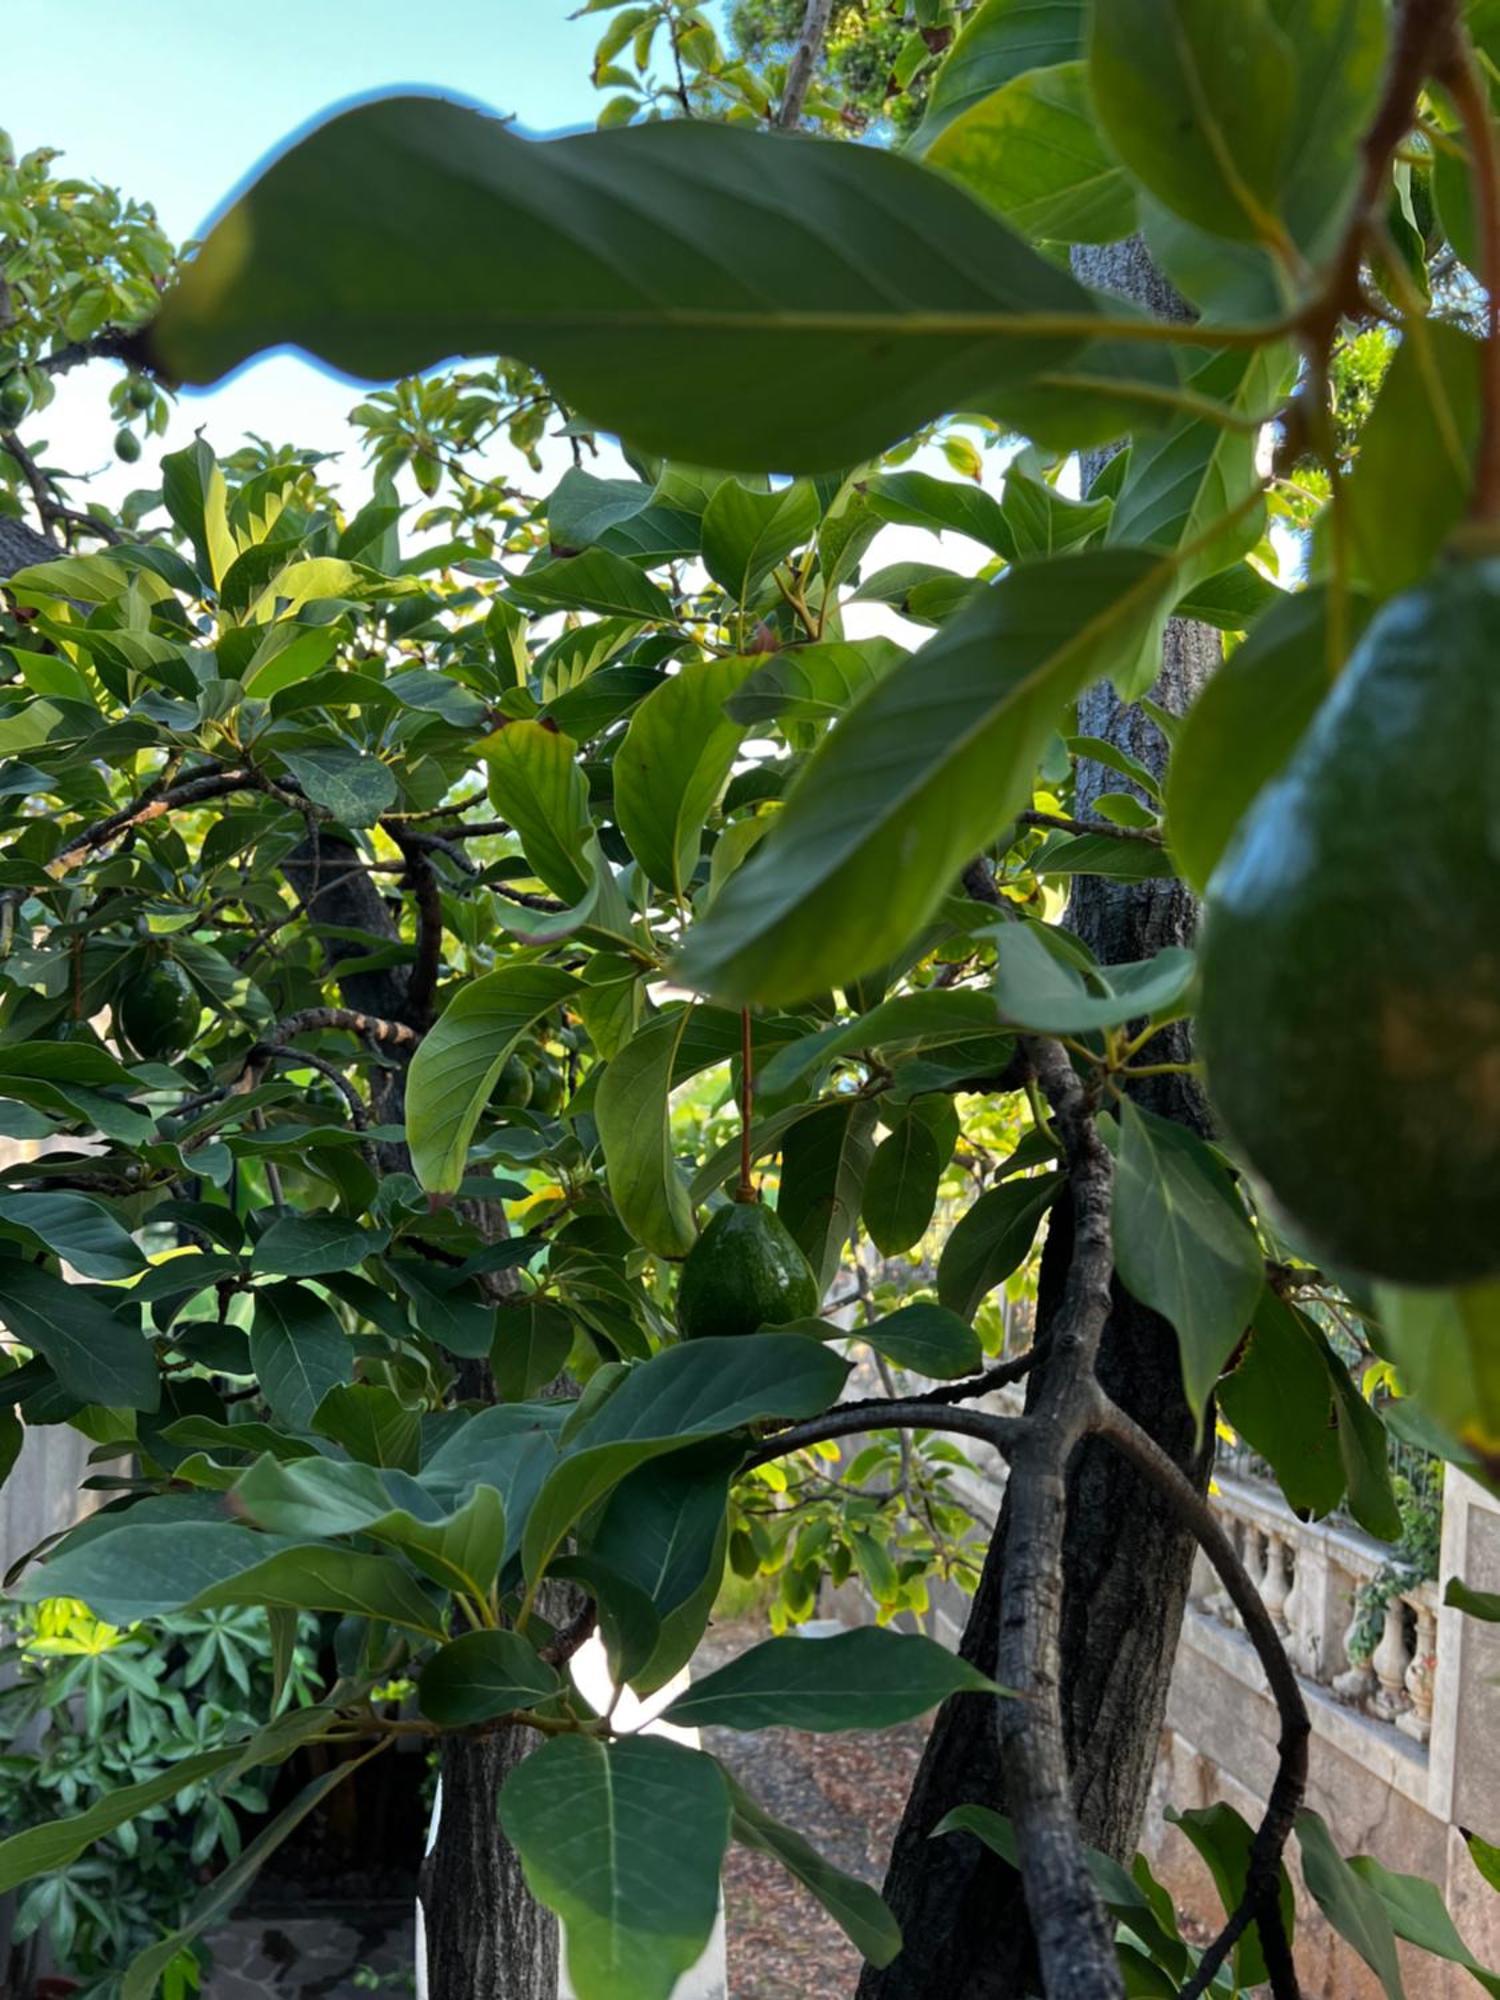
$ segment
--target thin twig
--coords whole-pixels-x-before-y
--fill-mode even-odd
[[[822,52],[832,12],[832,0],[808,0],[799,40],[789,62],[782,100],[776,119],[777,125],[784,130],[793,130],[799,125],[815,69]]]
[[[840,1405],[822,1415],[779,1431],[757,1445],[743,1463],[742,1471],[773,1461],[805,1447],[870,1430],[908,1428],[939,1430],[972,1437],[988,1444],[1002,1455],[1009,1455],[1027,1429],[1027,1419],[962,1408],[946,1408],[915,1398],[897,1399],[871,1398]]]
[[[406,1024],[376,1017],[353,1009],[331,1006],[304,1009],[278,1022],[264,1040],[268,1045],[285,1045],[304,1032],[346,1030],[393,1051],[414,1052],[422,1038],[419,1032]]]
[[[1102,817],[1084,818],[1041,811],[1027,810],[1016,815],[1018,823],[1030,827],[1064,831],[1078,835],[1094,835],[1159,846],[1165,845],[1163,836],[1159,829],[1124,826]]]

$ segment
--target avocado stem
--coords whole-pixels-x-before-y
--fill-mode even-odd
[[[739,1179],[734,1200],[743,1203],[755,1203],[759,1197],[752,1175],[753,1067],[751,1019],[749,1007],[742,1007],[741,1012],[741,1074],[740,1095],[741,1143]]]

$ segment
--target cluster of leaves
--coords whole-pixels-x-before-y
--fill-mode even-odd
[[[1324,1286],[1224,1152],[1141,1104],[1196,997],[1191,952],[1104,966],[1057,919],[1076,879],[1204,881],[1323,698],[1331,652],[1376,602],[1425,572],[1468,497],[1453,468],[1479,432],[1478,348],[1453,325],[1414,329],[1378,390],[1310,588],[1282,591],[1256,438],[1297,381],[1283,281],[1334,247],[1386,53],[1383,5],[1251,6],[1239,37],[1192,9],[1163,47],[1152,0],[1030,9],[990,0],[937,71],[906,155],[654,118],[541,144],[428,98],[362,105],[301,140],[243,197],[166,299],[146,351],[176,377],[209,379],[277,337],[373,378],[488,349],[519,363],[379,393],[361,408],[378,473],[368,504],[345,512],[303,455],[174,453],[124,546],[36,565],[10,580],[21,622],[0,704],[0,885],[7,924],[0,1071],[6,1130],[50,1147],[0,1176],[0,1318],[30,1356],[2,1380],[19,1425],[71,1421],[91,1436],[112,1504],[52,1550],[21,1596],[69,1594],[115,1622],[246,1607],[338,1615],[340,1681],[324,1700],[179,1767],[224,1785],[316,1736],[342,1744],[523,1723],[545,1739],[508,1782],[500,1811],[536,1894],[565,1919],[576,1991],[658,2000],[708,1937],[728,1838],[777,1853],[878,1963],[900,1948],[885,1908],[766,1815],[712,1758],[593,1714],[565,1664],[595,1620],[617,1685],[666,1687],[701,1637],[726,1562],[779,1572],[783,1616],[801,1616],[821,1575],[863,1574],[885,1609],[913,1608],[956,1521],[946,1448],[877,1443],[799,1520],[825,1459],[764,1478],[768,1426],[823,1416],[864,1354],[930,1382],[978,1376],[989,1300],[1022,1269],[1067,1180],[1062,1144],[1017,1048],[1055,1036],[1093,1092],[1115,1164],[1112,1241],[1118,1278],[1177,1331],[1186,1397],[1202,1422],[1214,1390],[1296,1507],[1400,1534],[1384,1425],[1302,1296]],[[932,1291],[846,1329],[828,1315],[739,1337],[677,1338],[675,1275],[734,1178],[759,1164],[825,1298],[857,1237],[929,1264]],[[874,1629],[815,1644],[777,1636],[674,1699],[673,1722],[873,1728],[986,1682],[927,1642]],[[1371,1295],[1350,1279],[1346,1308],[1456,1457],[1497,1437],[1488,1295]],[[1144,697],[1174,612],[1245,637],[1186,718],[1150,709],[1170,749],[1166,776],[1078,729],[1076,701],[1100,677]],[[1147,328],[1070,275],[1064,252],[1137,229],[1205,320]],[[623,457],[529,497],[475,471],[470,448],[507,427],[532,449],[545,392],[576,445],[619,431]],[[917,464],[908,440],[956,409],[1029,440],[997,491]],[[163,1796],[151,1778],[61,1826],[0,1842],[0,1886],[59,1863]],[[745,1133],[682,1159],[672,1095],[710,1076],[741,1105]],[[979,544],[983,571],[866,562],[887,523]],[[234,1870],[126,1975],[132,2000],[238,1889]],[[961,1149],[978,1194],[930,1260],[921,1248]],[[910,652],[849,615],[886,604],[932,634]],[[265,1833],[263,1850],[357,1765],[335,1762]],[[407,464],[432,508],[409,524],[390,481]],[[142,1031],[138,995],[166,975],[178,999]],[[677,7],[642,10],[679,45],[701,25]],[[997,1153],[984,1094],[1005,1094],[1014,1143]],[[325,216],[328,189],[364,189],[360,215]],[[1079,483],[1073,453],[1131,438]],[[1184,71],[1208,112],[1183,130]]]
[[[46,1600],[14,1616],[14,1636],[3,1654],[11,1678],[0,1697],[0,1820],[13,1832],[94,1806],[123,1787],[150,1780],[190,1757],[242,1736],[277,1707],[308,1704],[315,1692],[313,1655],[302,1634],[276,1662],[263,1617],[249,1609],[167,1618],[149,1627],[120,1630],[66,1600]],[[56,1962],[81,1979],[86,1992],[104,1984],[165,1929],[176,1925],[213,1864],[240,1856],[244,1823],[265,1816],[268,1798],[257,1773],[250,1770],[218,1788],[203,1777],[114,1829],[90,1853],[27,1887],[19,1899],[12,1937],[18,1945],[41,1932]]]

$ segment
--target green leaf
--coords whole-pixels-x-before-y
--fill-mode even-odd
[[[744,1455],[735,1442],[715,1440],[650,1461],[617,1485],[589,1539],[589,1552],[644,1595],[663,1618],[690,1599],[713,1574],[715,1554],[722,1569],[721,1540],[729,1482]]]
[[[846,1245],[854,1236],[872,1155],[876,1115],[873,1103],[845,1098],[829,1100],[795,1123],[784,1140],[777,1212],[810,1263],[821,1296],[831,1284]]]
[[[286,1548],[206,1588],[179,1608],[202,1609],[240,1605],[279,1607],[303,1611],[328,1611],[361,1618],[384,1620],[432,1636],[441,1631],[441,1613],[401,1564],[385,1556],[369,1555],[323,1544]],[[160,1536],[161,1528],[139,1531]],[[179,1539],[188,1531],[175,1529]],[[254,1537],[264,1545],[268,1537]]]
[[[1058,1034],[1083,1034],[1174,1010],[1191,984],[1195,963],[1192,951],[1171,946],[1150,959],[1129,964],[1077,969],[1048,947],[1035,924],[1004,924],[998,931],[996,989],[1001,1014],[1021,1027]]]
[[[70,1192],[0,1193],[0,1218],[24,1230],[86,1278],[110,1280],[132,1277],[147,1267],[143,1252],[104,1204],[85,1195]]]
[[[1500,1974],[1485,1967],[1467,1947],[1445,1905],[1442,1892],[1436,1884],[1420,1876],[1391,1871],[1372,1856],[1351,1856],[1348,1866],[1378,1897],[1397,1937],[1441,1959],[1464,1967],[1495,2000],[1500,2000]]]
[[[869,507],[883,520],[939,532],[954,531],[980,543],[1009,561],[1017,555],[1014,535],[999,501],[975,483],[941,479],[915,469],[885,473],[867,483],[865,492]]]
[[[578,981],[571,975],[551,966],[519,962],[462,985],[416,1052],[408,1072],[406,1091],[407,1136],[414,1172],[424,1188],[434,1192],[455,1193],[462,1180],[470,1139],[507,1058],[532,1024],[575,992]]]
[[[634,1468],[695,1439],[718,1435],[775,1415],[794,1420],[828,1408],[845,1381],[849,1365],[818,1344],[795,1334],[762,1332],[748,1337],[702,1338],[667,1349],[629,1370],[621,1384],[569,1439],[568,1448],[547,1477],[526,1521],[522,1551],[528,1576],[540,1575],[563,1537],[583,1512]]]
[[[673,604],[664,591],[624,557],[599,548],[582,554],[536,566],[511,579],[511,592],[540,609],[556,608],[587,609],[606,615],[656,621],[671,621]]]
[[[233,1743],[178,1759],[168,1770],[107,1792],[82,1811],[13,1834],[0,1841],[0,1894],[6,1894],[25,1881],[65,1869],[96,1840],[236,1762],[240,1746]]]
[[[582,899],[591,879],[582,858],[591,833],[587,781],[577,761],[577,745],[570,737],[532,720],[510,722],[484,742],[491,801],[519,838],[529,866],[554,894],[571,903]]]
[[[1307,1808],[1297,1815],[1296,1827],[1306,1887],[1331,1924],[1378,1977],[1388,2000],[1405,2000],[1394,1931],[1383,1903],[1369,1883],[1353,1870],[1336,1849],[1323,1819]]]
[[[1338,1420],[1338,1440],[1348,1491],[1348,1508],[1360,1526],[1378,1539],[1397,1543],[1403,1534],[1403,1525],[1390,1474],[1387,1432],[1322,1330],[1305,1320],[1303,1324],[1315,1333],[1332,1385]]]
[[[330,1306],[300,1284],[278,1283],[255,1290],[250,1339],[251,1357],[263,1394],[274,1416],[293,1430],[306,1430],[329,1390],[353,1380],[355,1351]]]
[[[805,1077],[842,1056],[870,1049],[887,1053],[963,1041],[995,1032],[999,1026],[998,1009],[991,995],[970,989],[929,989],[893,996],[849,1021],[835,1023],[780,1050],[764,1065],[758,1080],[759,1090],[774,1097],[792,1088]]]
[[[770,493],[753,492],[737,480],[727,478],[715,489],[702,515],[702,549],[704,564],[713,580],[742,608],[777,564],[810,539],[817,527],[820,511],[814,486],[804,481]]]
[[[1316,1333],[1299,1313],[1267,1286],[1253,1314],[1251,1336],[1234,1368],[1217,1385],[1218,1404],[1230,1425],[1272,1469],[1289,1505],[1299,1513],[1321,1518],[1340,1502],[1346,1487],[1332,1384]]]
[[[313,1277],[352,1269],[385,1248],[390,1236],[387,1230],[370,1228],[338,1215],[286,1215],[273,1223],[256,1245],[250,1262],[253,1274],[289,1277]]]
[[[1089,55],[1089,78],[1093,102],[1114,151],[1148,189],[1184,218],[1222,237],[1255,240],[1278,211],[1297,78],[1292,51],[1263,0],[1115,0],[1095,11]]]
[[[1088,0],[984,0],[963,27],[931,83],[922,124],[910,144],[919,154],[954,119],[1025,72],[1072,61],[1083,55],[1088,25]]]
[[[1500,1623],[1500,1593],[1485,1592],[1473,1589],[1458,1578],[1451,1578],[1446,1587],[1443,1600],[1445,1604],[1485,1622]]]
[[[952,120],[925,149],[927,164],[945,171],[990,204],[1027,238],[1068,243],[1106,243],[1130,235],[1137,225],[1134,184],[1103,143],[1089,97],[1085,63],[1075,61],[1023,73]]]
[[[969,1323],[947,1307],[920,1300],[855,1331],[849,1336],[867,1344],[899,1366],[937,1380],[958,1379],[978,1371],[983,1365],[983,1348]]]
[[[1492,1282],[1446,1291],[1423,1291],[1377,1286],[1376,1300],[1389,1358],[1395,1362],[1408,1388],[1429,1416],[1482,1459],[1500,1462],[1500,1284]]]
[[[381,1383],[339,1384],[327,1392],[315,1411],[312,1429],[341,1446],[355,1460],[364,1464],[415,1471],[419,1458],[421,1412],[405,1405],[393,1390]]]
[[[467,1632],[442,1647],[427,1663],[418,1680],[418,1701],[423,1713],[446,1728],[467,1727],[505,1713],[535,1707],[557,1694],[561,1685],[556,1671],[539,1657],[529,1642],[515,1631],[479,1630]]]
[[[1131,659],[1164,600],[1173,566],[1140,551],[1099,550],[1015,568],[874,687],[824,740],[804,767],[753,864],[729,881],[706,920],[689,933],[678,969],[684,981],[732,1002],[800,1000],[893,960],[934,910],[958,873],[1029,800],[1035,766],[1067,699],[1122,658]]]
[[[685,893],[697,866],[703,826],[721,793],[745,730],[725,713],[727,702],[761,663],[753,657],[704,659],[686,664],[638,705],[614,759],[614,803],[620,830],[652,883],[681,898]]]
[[[1189,1840],[1210,1871],[1226,1916],[1233,1914],[1243,1900],[1255,1831],[1231,1805],[1220,1801],[1208,1807],[1179,1811],[1169,1808],[1166,1816]],[[1236,1983],[1244,1989],[1264,1984],[1269,1978],[1256,1928],[1251,1925],[1234,1949],[1232,1961]],[[1277,1863],[1278,1899],[1288,1942],[1294,1933],[1295,1911],[1291,1882],[1284,1865]]]
[[[200,576],[207,582],[217,587],[233,564],[239,552],[228,523],[226,485],[211,448],[200,438],[183,450],[164,455],[161,461],[162,501],[169,515],[193,546]]]
[[[1283,598],[1216,670],[1190,709],[1172,753],[1166,788],[1167,823],[1172,852],[1188,882],[1203,891],[1234,831],[1265,784],[1282,768],[1328,691],[1330,682],[1326,592],[1321,586]],[[1367,600],[1356,597],[1350,602],[1351,638],[1356,638],[1368,614]]]
[[[1470,1857],[1477,1871],[1489,1886],[1500,1892],[1500,1849],[1466,1829],[1460,1829],[1467,1844]],[[1496,1614],[1500,1617],[1500,1606]]]
[[[918,1242],[932,1220],[941,1176],[947,1163],[929,1123],[919,1114],[911,1112],[898,1119],[888,1137],[875,1149],[863,1188],[861,1215],[877,1249],[885,1256],[899,1256]]]
[[[866,1883],[841,1871],[814,1849],[797,1831],[773,1819],[742,1787],[732,1772],[724,1770],[733,1809],[731,1827],[733,1840],[755,1851],[775,1856],[807,1888],[850,1939],[863,1959],[879,1969],[891,1963],[902,1947],[901,1930],[881,1897]]]
[[[1063,1184],[1063,1174],[1051,1173],[1036,1177],[1007,1181],[986,1191],[959,1220],[944,1245],[938,1265],[938,1295],[943,1305],[969,1321],[986,1295],[1016,1271],[1029,1253],[1042,1217],[1051,1206]]]
[[[396,96],[338,114],[276,159],[221,219],[165,300],[148,338],[154,361],[178,381],[213,381],[265,347],[290,342],[366,380],[409,375],[456,354],[508,354],[538,366],[566,404],[646,449],[695,464],[813,471],[856,463],[980,391],[1012,387],[1076,351],[1091,297],[959,189],[896,155],[813,139],[768,147],[760,134],[704,121],[666,121],[536,143],[475,110],[430,98]],[[1028,335],[1024,314],[1069,315],[1069,320]]]
[[[573,1346],[574,1325],[564,1310],[546,1300],[533,1297],[503,1304],[492,1317],[495,1330],[490,1357],[498,1393],[504,1401],[524,1401],[537,1393],[563,1369]]]
[[[16,1339],[46,1359],[66,1393],[84,1403],[149,1412],[158,1408],[160,1387],[153,1351],[142,1335],[137,1313],[123,1300],[120,1316],[91,1288],[69,1285],[43,1268],[12,1258],[0,1259],[0,1320]]]
[[[791,1636],[767,1640],[697,1682],[670,1704],[663,1718],[684,1727],[710,1725],[740,1730],[782,1726],[817,1732],[888,1728],[929,1710],[955,1692],[1002,1693],[990,1679],[935,1641],[868,1625],[820,1640]]]
[[[595,1099],[595,1112],[608,1175],[610,1193],[622,1222],[638,1242],[666,1258],[684,1258],[697,1238],[691,1199],[673,1157],[668,1101],[678,1049],[693,1009],[681,1007],[652,1016],[610,1062],[601,1076]]]
[[[370,827],[397,802],[397,785],[391,771],[371,754],[338,744],[322,748],[281,752],[282,761],[310,800],[326,809],[336,820],[350,827]]]
[[[667,2000],[678,1978],[697,1961],[713,1929],[718,1906],[720,1868],[729,1833],[730,1806],[724,1779],[711,1757],[660,1738],[632,1735],[609,1743],[573,1734],[553,1737],[511,1773],[500,1796],[500,1824],[520,1855],[527,1883],[536,1898],[560,1917],[565,1928],[567,1976],[579,2000]]]
[[[1177,1333],[1187,1400],[1199,1425],[1217,1377],[1248,1327],[1265,1283],[1260,1248],[1228,1176],[1206,1144],[1187,1128],[1142,1110],[1126,1097],[1120,1101],[1120,1138],[1113,1198],[1113,1235],[1118,1275],[1134,1296],[1167,1319]]]

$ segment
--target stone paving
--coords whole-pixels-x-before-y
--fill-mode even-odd
[[[213,1936],[214,1970],[205,1987],[203,2000],[315,2000],[359,2000],[371,1993],[400,1999],[413,1993],[413,1922],[409,1905],[375,1905],[362,1913],[341,1905],[317,1913],[283,1917],[268,1913],[248,1913]]]

